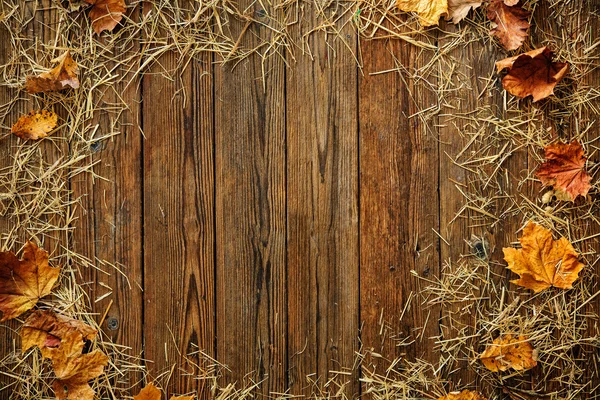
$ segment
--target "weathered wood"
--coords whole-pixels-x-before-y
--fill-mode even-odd
[[[288,233],[287,238],[288,270],[288,347],[290,390],[295,394],[310,394],[313,389],[306,375],[321,388],[337,372],[353,367],[355,352],[358,348],[359,309],[358,172],[358,123],[357,84],[356,39],[348,26],[339,29],[339,35],[326,36],[321,32],[304,37],[306,28],[317,21],[315,4],[305,4],[304,17],[313,22],[300,21],[294,28],[293,34],[296,41],[307,40],[305,46],[311,54],[298,55],[297,61],[289,71],[286,82],[287,114]],[[349,375],[339,377],[342,382],[350,382],[344,391],[349,398],[359,393],[358,372],[355,368]]]
[[[261,386],[260,391],[265,394],[271,391],[284,392],[287,388],[286,339],[287,313],[285,240],[286,236],[285,109],[284,62],[278,57],[267,58],[262,65],[260,57],[252,56],[234,67],[233,62],[215,68],[216,247],[217,251],[217,354],[219,361],[229,366],[230,370],[224,372],[222,383],[237,383],[238,388],[251,379],[257,382],[267,379]],[[246,26],[246,21],[232,21],[231,27],[241,49],[256,47],[259,35],[266,37],[271,34],[268,29],[257,24]],[[261,5],[242,0],[239,8],[251,13],[258,12]],[[277,10],[269,7],[261,13],[268,15]],[[260,77],[266,70],[267,75],[264,83]]]
[[[411,271],[428,280],[439,275],[439,239],[433,231],[439,231],[438,154],[436,117],[425,119],[419,112],[435,105],[437,101],[436,93],[411,76],[401,76],[405,71],[395,70],[394,61],[399,60],[410,74],[430,62],[433,54],[399,41],[376,40],[362,43],[362,54],[365,62],[360,83],[359,101],[360,139],[360,184],[361,268],[360,272],[361,294],[361,338],[365,350],[372,350],[384,357],[381,363],[375,363],[379,373],[389,366],[389,362],[402,354],[432,362],[436,359],[431,338],[438,335],[439,307],[426,308],[421,305],[422,299],[418,294],[421,284]],[[397,340],[410,337],[410,347],[397,346]],[[435,86],[435,78],[428,76],[426,80]],[[364,366],[370,369],[374,367],[368,363]],[[382,74],[377,72],[393,70]],[[393,341],[389,335],[396,335]]]
[[[145,137],[143,144],[144,275],[144,357],[152,362],[148,367],[153,377],[174,367],[173,374],[163,386],[169,393],[180,393],[206,389],[203,384],[194,380],[195,368],[184,360],[186,356],[200,349],[214,357],[215,320],[214,263],[214,159],[212,57],[207,53],[198,61],[191,62],[184,70],[178,70],[176,52],[167,52],[150,68],[152,73],[143,77],[143,126]],[[164,78],[163,73],[172,74],[170,79]]]

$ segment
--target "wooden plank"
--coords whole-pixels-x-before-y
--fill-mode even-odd
[[[205,383],[198,383],[193,376],[198,372],[183,360],[185,356],[199,349],[214,357],[215,318],[214,269],[214,160],[212,57],[208,53],[191,63],[183,70],[178,69],[176,52],[166,52],[143,78],[143,126],[145,137],[143,145],[144,270],[144,357],[152,362],[148,366],[152,376],[171,370],[163,381],[163,388],[170,393],[181,393],[199,390],[203,396],[207,396]]]
[[[327,37],[321,32],[304,36],[308,27],[319,25],[317,3],[304,4],[303,19],[294,28],[292,35],[296,41],[306,40],[305,47],[311,54],[298,55],[297,61],[288,72],[286,92],[287,98],[287,115],[288,233],[287,237],[288,255],[289,380],[291,393],[309,395],[312,388],[306,377],[322,387],[334,373],[352,367],[358,346],[359,312],[358,170],[357,65],[355,58],[356,38],[350,26],[333,26],[340,31]],[[350,398],[359,393],[357,369],[340,378],[348,383],[343,393]],[[324,10],[322,16],[331,11]]]
[[[362,54],[365,61],[359,91],[360,150],[361,296],[361,338],[365,350],[381,354],[385,359],[375,363],[379,373],[389,366],[390,361],[402,355],[434,362],[436,358],[431,338],[438,335],[439,307],[426,308],[421,306],[422,299],[418,294],[421,284],[411,271],[428,280],[435,279],[439,273],[439,238],[434,231],[439,231],[438,164],[438,151],[436,117],[423,118],[418,113],[436,104],[438,95],[428,87],[399,70],[394,71],[396,62],[403,64],[409,73],[428,64],[434,54],[400,41],[375,40],[362,43]],[[410,338],[408,347],[397,346],[399,338]],[[435,78],[427,75],[426,80],[435,86]],[[368,363],[364,366],[370,369],[374,367]],[[391,341],[389,335],[396,335]]]
[[[229,366],[222,379],[223,384],[235,383],[238,388],[248,384],[250,379],[261,383],[260,392],[266,394],[272,391],[283,393],[287,389],[286,368],[286,264],[285,241],[286,234],[285,125],[285,93],[283,60],[277,56],[262,59],[254,54],[236,66],[231,63],[215,68],[215,125],[217,264],[217,353],[219,361]],[[259,44],[259,36],[268,41],[273,32],[258,24],[247,25],[246,21],[233,20],[231,24],[232,34],[241,49],[254,48]],[[241,1],[238,7],[250,13],[268,16],[277,11],[270,5]],[[267,75],[264,81],[262,77],[265,70]]]

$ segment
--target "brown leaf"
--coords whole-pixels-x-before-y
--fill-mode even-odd
[[[493,341],[492,345],[488,345],[485,351],[480,356],[481,361],[487,369],[494,372],[505,371],[511,368],[518,371],[530,369],[537,365],[537,352],[527,340],[526,336],[520,336],[516,338],[510,335],[500,336]]]
[[[573,283],[578,277],[579,272],[585,267],[578,260],[578,254],[568,240],[562,236],[559,240],[554,240],[550,231],[535,223],[530,221],[524,229],[523,236],[519,239],[522,249],[503,248],[504,258],[508,265],[508,269],[518,274],[521,278],[510,282],[532,290],[537,293],[552,286],[565,289],[571,289]]]
[[[32,313],[26,320],[20,332],[23,352],[34,346],[39,347],[44,357],[49,358],[51,354],[46,349],[59,347],[62,339],[72,332],[77,332],[81,334],[83,340],[92,340],[97,334],[96,330],[82,321],[77,320],[60,315],[50,310],[42,311],[39,310]]]
[[[57,115],[53,112],[44,110],[39,111],[32,111],[28,114],[21,117],[19,119],[12,127],[11,132],[20,138],[26,140],[30,139],[35,140],[46,137],[50,131],[56,127],[58,119]]]
[[[89,353],[82,354],[84,343],[80,332],[74,330],[67,333],[62,339],[60,347],[47,349],[48,355],[52,360],[52,365],[57,379],[52,386],[56,396],[60,400],[66,399],[71,400],[93,400],[95,393],[88,383],[90,380],[99,376],[104,372],[104,368],[108,363],[108,357],[98,349]]]
[[[450,20],[454,24],[456,24],[466,17],[470,10],[478,8],[482,3],[482,1],[462,0],[448,0],[448,17],[445,19]]]
[[[151,383],[150,383],[140,391],[138,395],[134,396],[134,400],[161,400],[161,391],[155,386]],[[169,400],[193,400],[196,398],[193,396],[172,396]]]
[[[34,93],[58,91],[65,89],[69,87],[76,89],[79,87],[79,81],[77,76],[78,72],[78,66],[71,56],[68,49],[64,54],[51,61],[54,63],[59,63],[54,68],[37,76],[30,76],[26,77],[26,89],[28,93]]]
[[[112,31],[122,19],[123,15],[126,10],[126,5],[125,0],[84,0],[93,6],[89,12],[89,16],[92,21],[92,27],[96,34],[100,34],[103,30]]]
[[[569,144],[559,142],[545,147],[545,161],[536,172],[536,176],[547,186],[553,186],[555,190],[559,190],[567,194],[568,198],[573,201],[580,195],[585,197],[590,189],[591,176],[587,174],[585,167],[586,159],[582,145],[577,140]]]
[[[424,26],[438,25],[441,15],[448,13],[448,0],[397,0],[396,6],[402,11],[409,12],[414,12],[418,15],[420,23]]]
[[[507,1],[497,0],[491,0],[488,6],[487,13],[487,17],[495,24],[490,33],[497,37],[504,48],[508,50],[514,50],[520,47],[528,36],[528,29],[530,26],[528,19],[531,13],[518,5],[518,1],[507,5]]]
[[[50,267],[48,263],[48,252],[38,248],[33,242],[28,241],[25,246],[22,260],[18,259],[13,252],[0,252],[0,310],[3,314],[1,322],[18,316],[34,307],[39,299],[49,294],[59,275],[59,268]]]
[[[438,398],[437,400],[488,400],[484,396],[479,393],[475,391],[464,390],[460,392],[451,392],[444,396]]]
[[[510,93],[518,97],[523,98],[532,95],[534,102],[547,97],[553,94],[553,90],[557,83],[565,76],[569,69],[568,64],[562,63],[552,62],[552,56],[553,52],[546,47],[543,47],[520,55],[504,59],[496,63],[498,73],[506,68],[510,71],[502,80],[503,87]]]

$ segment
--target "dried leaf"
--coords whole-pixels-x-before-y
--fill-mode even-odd
[[[511,368],[518,371],[530,369],[537,365],[537,352],[527,340],[526,336],[520,336],[514,339],[512,335],[505,335],[497,338],[493,341],[492,345],[488,345],[486,349],[480,356],[481,361],[487,369],[494,372],[505,371]]]
[[[573,283],[578,277],[579,272],[585,267],[578,260],[578,254],[568,240],[562,236],[559,240],[554,240],[550,231],[535,223],[529,222],[523,232],[523,236],[519,239],[522,249],[507,248],[503,249],[505,260],[508,264],[508,269],[518,274],[521,278],[510,282],[532,290],[537,293],[552,286],[565,289],[571,289]]]
[[[32,313],[26,320],[20,332],[23,352],[34,346],[39,347],[44,357],[48,358],[52,355],[46,349],[59,347],[62,339],[72,332],[77,332],[82,335],[82,340],[92,340],[97,334],[96,330],[82,321],[77,320],[60,315],[50,310],[42,311],[39,310]]]
[[[451,392],[446,395],[439,398],[436,400],[488,400],[484,396],[479,393],[475,391],[464,390],[460,392]]]
[[[51,61],[59,64],[49,71],[36,76],[30,76],[26,77],[26,90],[30,93],[34,93],[58,91],[65,89],[69,87],[76,89],[79,87],[79,81],[77,76],[78,72],[78,66],[71,56],[68,49],[64,54]]]
[[[397,6],[401,11],[410,12],[415,12],[419,16],[420,23],[424,26],[438,25],[441,15],[448,13],[448,0],[397,0]]]
[[[58,119],[57,115],[53,112],[44,110],[39,111],[32,111],[27,115],[22,116],[12,127],[11,132],[20,138],[26,140],[30,139],[35,140],[46,137],[50,131],[56,127]]]
[[[499,0],[493,0],[488,4],[487,14],[488,18],[493,22],[494,26],[490,33],[497,37],[504,48],[508,50],[515,50],[520,47],[528,36],[528,29],[530,26],[528,19],[531,13],[518,5],[518,1],[514,2],[510,2]]]
[[[0,252],[0,310],[3,314],[1,322],[14,318],[33,308],[39,299],[49,294],[59,275],[59,268],[50,267],[48,263],[48,252],[38,248],[33,242],[28,241],[25,246],[22,260],[18,259],[13,252]]]
[[[447,20],[451,20],[452,24],[456,24],[466,17],[470,10],[478,8],[482,3],[482,1],[462,0],[448,0],[448,15]]]
[[[565,76],[569,69],[568,64],[562,63],[552,62],[552,56],[553,52],[546,47],[543,47],[520,55],[504,59],[496,63],[498,73],[506,68],[510,71],[502,80],[503,87],[510,93],[518,97],[523,98],[532,95],[534,102],[547,97],[553,94],[553,90],[557,83]]]
[[[138,395],[134,396],[134,400],[161,400],[161,393],[159,389],[151,383],[150,383],[140,391]],[[169,400],[193,400],[196,398],[193,396],[172,396]]]
[[[125,0],[84,0],[93,6],[89,12],[89,16],[92,21],[92,27],[96,34],[100,34],[103,30],[112,31],[122,19],[123,15],[126,10],[126,5]]]
[[[98,350],[93,351],[82,355],[84,344],[81,333],[75,330],[67,333],[62,339],[60,347],[47,349],[48,355],[52,360],[52,365],[57,379],[52,386],[56,396],[60,400],[66,399],[71,400],[93,400],[95,393],[88,383],[90,380],[99,376],[104,372],[104,368],[108,363],[108,358],[105,354]]]
[[[547,186],[553,186],[555,190],[559,190],[565,193],[572,202],[580,195],[585,197],[590,189],[591,176],[586,172],[585,167],[586,159],[582,145],[577,140],[569,144],[559,142],[545,147],[545,161],[536,172],[536,176]]]

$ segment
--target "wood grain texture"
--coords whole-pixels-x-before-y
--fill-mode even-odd
[[[284,62],[278,57],[270,57],[263,62],[256,56],[243,61],[234,68],[234,62],[215,68],[216,243],[217,255],[217,353],[219,361],[229,366],[230,370],[224,372],[222,384],[235,383],[239,388],[250,379],[256,382],[265,380],[259,389],[264,395],[273,390],[282,393],[287,389],[286,368],[287,281],[286,276],[286,183]],[[270,31],[256,23],[248,27],[244,21],[232,21],[233,36],[239,38],[240,48],[253,48],[258,44],[257,37],[268,37]],[[262,6],[242,0],[238,6],[250,13],[258,13]],[[261,12],[269,15],[276,10],[269,7]],[[265,70],[268,74],[265,82],[260,78]]]
[[[173,375],[162,384],[168,393],[201,391],[203,396],[207,395],[205,387],[194,379],[196,369],[183,359],[199,349],[214,357],[215,319],[214,264],[214,174],[213,89],[211,55],[205,55],[201,60],[190,63],[185,70],[177,71],[177,54],[165,53],[152,68],[153,74],[145,74],[143,82],[143,125],[145,137],[143,144],[144,268],[144,357],[153,362],[147,366],[153,377],[173,368]],[[172,79],[166,79],[163,74],[172,74]]]
[[[352,367],[358,344],[359,277],[358,172],[357,65],[353,55],[356,50],[356,37],[350,34],[349,27],[340,28],[339,36],[333,35],[328,38],[322,33],[308,34],[306,46],[311,55],[300,56],[289,72],[286,80],[287,112],[288,233],[287,238],[288,270],[288,348],[290,389],[292,393],[308,395],[312,389],[307,377],[321,387],[338,372]],[[304,28],[317,20],[317,11],[313,4],[307,4],[304,10],[305,17],[313,22],[300,21],[294,29],[295,40],[304,40]],[[353,370],[349,375],[341,377],[341,381],[349,381],[343,393],[350,398],[359,394],[357,371]]]
[[[387,368],[389,362],[403,354],[433,362],[436,358],[432,338],[438,335],[439,307],[421,307],[422,299],[417,295],[421,284],[411,271],[428,280],[435,279],[439,273],[439,239],[433,230],[439,231],[438,164],[437,122],[435,116],[423,120],[417,115],[419,111],[429,108],[437,102],[437,94],[394,68],[395,59],[403,62],[407,71],[418,70],[429,62],[432,54],[398,41],[375,40],[362,43],[363,71],[360,81],[359,103],[360,117],[360,175],[361,267],[360,272],[361,294],[361,337],[364,348],[382,355],[384,359],[374,365],[365,364],[367,368]],[[407,347],[399,346],[397,341],[408,338],[411,345]],[[434,77],[427,77],[428,81],[435,85]]]

